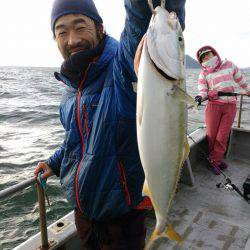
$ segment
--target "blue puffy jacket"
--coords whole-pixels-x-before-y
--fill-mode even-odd
[[[61,184],[71,205],[83,213],[85,217],[101,221],[119,217],[128,212],[142,201],[142,188],[144,180],[144,175],[139,156],[136,135],[136,95],[133,91],[132,83],[137,81],[133,68],[133,62],[136,49],[139,42],[146,31],[150,20],[151,14],[146,0],[125,0],[126,16],[125,26],[119,43],[108,35],[105,39],[105,48],[97,62],[91,64],[87,72],[83,90],[78,90],[76,85],[59,73],[55,73],[56,78],[67,85],[60,106],[60,118],[66,132],[63,144],[47,162],[57,176],[60,176]],[[167,2],[167,9],[176,11],[184,29],[184,8],[185,0],[178,1],[172,0]]]

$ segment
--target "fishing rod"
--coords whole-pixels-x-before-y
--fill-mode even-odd
[[[250,199],[250,198],[249,198],[243,194],[240,190],[232,181],[220,168],[215,166],[215,167],[225,179],[225,182],[223,183],[221,182],[216,184],[216,187],[219,188],[225,188],[225,189],[230,191],[233,190],[237,192],[243,199],[249,203]],[[207,154],[199,145],[189,134],[186,134],[188,138],[192,140],[204,157],[208,162],[211,167],[212,163],[209,158]]]
[[[242,96],[250,97],[249,95],[241,93],[231,92],[227,92],[219,91],[217,92],[218,96],[239,96],[244,97]],[[201,104],[209,99],[207,98],[203,100],[201,100],[201,101],[197,103],[197,107],[203,107],[206,106]],[[191,109],[195,107],[195,105],[192,105],[187,107],[189,108],[187,109]]]
[[[189,109],[193,109],[194,107],[198,107],[196,108],[201,107],[205,107],[207,105],[196,104],[198,105],[191,105],[187,107],[188,111]],[[202,102],[203,102],[203,101],[202,100]]]
[[[239,96],[244,97],[242,96],[250,97],[249,95],[241,93],[231,92],[227,92],[219,91],[217,92],[218,96]],[[208,96],[206,99],[202,100],[196,104],[198,105],[196,106],[206,106],[201,104],[209,99],[208,98]],[[191,106],[189,106],[188,109],[192,108],[195,106],[193,105]]]
[[[245,96],[249,97],[249,95],[241,93],[229,92],[218,91],[218,96]]]

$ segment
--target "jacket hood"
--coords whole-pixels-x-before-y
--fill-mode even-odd
[[[213,53],[214,55],[218,57],[219,61],[219,64],[220,66],[222,61],[218,53],[212,46],[207,45],[202,47],[197,51],[196,55],[197,59],[197,60],[201,66],[204,71],[205,69],[202,65],[202,63],[199,58],[199,52],[202,50],[210,49]]]

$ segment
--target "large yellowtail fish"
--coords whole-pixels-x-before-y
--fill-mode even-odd
[[[171,239],[181,242],[181,237],[177,234],[169,223],[167,217],[168,212],[176,190],[182,165],[189,152],[186,136],[187,116],[187,103],[197,106],[192,97],[185,92],[185,63],[184,40],[181,27],[177,17],[174,12],[169,13],[164,7],[164,1],[162,1],[162,5],[155,8],[146,34],[138,47],[135,59],[135,70],[138,74],[137,95],[137,136],[140,156],[145,175],[145,181],[144,190],[145,194],[149,196],[152,202],[157,220],[155,229],[151,238],[152,241],[159,236],[166,236]],[[152,9],[152,1],[149,1],[150,5]]]

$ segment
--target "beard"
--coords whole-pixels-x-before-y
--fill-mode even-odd
[[[79,82],[82,78],[84,73],[88,66],[94,59],[94,58],[98,57],[102,54],[105,44],[105,39],[102,39],[99,44],[95,47],[90,43],[82,43],[78,45],[80,46],[75,46],[75,49],[79,50],[78,52],[72,53],[72,51],[62,64],[61,67],[61,73],[67,77],[73,82]],[[78,49],[82,47],[82,50]]]
[[[94,48],[94,46],[90,43],[92,42],[86,41],[79,43],[74,46],[70,46],[66,47],[65,53],[66,55],[66,59],[67,59],[72,55],[76,53],[77,53],[90,50]],[[78,52],[73,52],[76,51]]]

